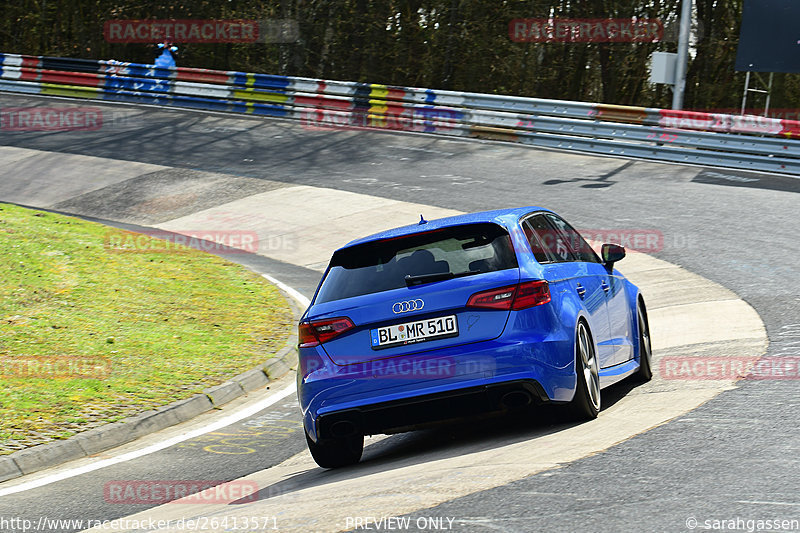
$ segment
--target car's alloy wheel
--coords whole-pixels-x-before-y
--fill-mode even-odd
[[[347,437],[326,439],[317,442],[313,442],[306,432],[306,438],[309,450],[314,460],[320,467],[327,468],[336,468],[358,463],[362,455],[364,439],[363,435],[356,435]]]
[[[638,339],[639,345],[639,354],[640,368],[634,376],[635,380],[641,382],[646,382],[651,380],[652,376],[652,352],[650,336],[649,325],[643,303],[640,303],[637,307]]]
[[[599,411],[601,401],[600,397],[599,366],[595,347],[587,327],[584,322],[579,322],[576,335],[576,371],[577,383],[575,395],[570,405],[570,410],[575,417],[581,419],[591,419],[596,418]]]

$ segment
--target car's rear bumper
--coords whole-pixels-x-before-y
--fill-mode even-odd
[[[341,419],[347,422],[339,425],[338,433],[345,434],[345,425],[367,434],[374,434],[412,429],[429,423],[504,409],[502,398],[506,392],[520,393],[505,398],[506,408],[516,400],[528,402],[569,401],[574,393],[575,383],[573,345],[570,336],[562,335],[545,341],[525,342],[521,339],[510,340],[506,338],[355,365],[341,366],[332,364],[326,356],[315,348],[301,348],[298,376],[298,395],[306,429],[310,437],[316,441],[318,428],[324,434]]]
[[[317,439],[323,439],[360,434],[374,434],[410,430],[434,423],[521,407],[534,403],[542,403],[550,401],[541,385],[533,379],[521,379],[464,388],[357,407],[323,414],[318,417],[313,431]]]

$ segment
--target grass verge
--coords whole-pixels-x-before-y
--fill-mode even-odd
[[[137,251],[122,251],[108,246],[109,234],[125,233],[96,223],[0,203],[0,454],[63,437],[190,396],[264,362],[285,344],[293,328],[291,310],[276,288],[249,270],[209,254],[176,245],[165,248],[154,240]]]

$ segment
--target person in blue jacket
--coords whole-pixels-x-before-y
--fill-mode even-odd
[[[155,59],[155,66],[160,67],[173,68],[177,66],[172,53],[178,51],[178,47],[167,41],[157,44],[159,49],[163,50],[161,54]]]

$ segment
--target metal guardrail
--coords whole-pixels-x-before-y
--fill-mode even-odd
[[[655,160],[775,172],[800,175],[800,121],[682,111],[414,88],[179,67],[175,68],[111,61],[0,54],[0,91],[7,92],[98,99],[109,101],[155,104],[298,119],[313,128],[371,128],[503,140],[536,146]]]

